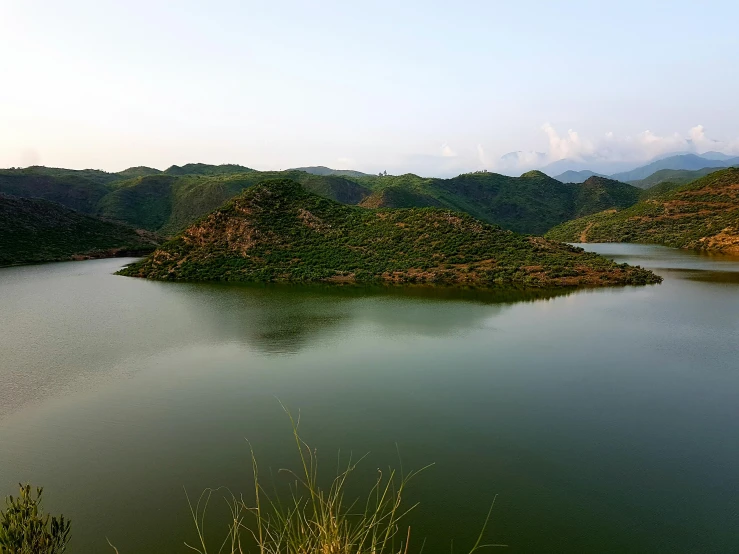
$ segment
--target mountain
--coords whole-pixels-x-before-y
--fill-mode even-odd
[[[639,192],[635,187],[609,180],[593,181],[588,184],[564,184],[538,171],[530,171],[517,178],[486,172],[468,173],[449,179],[422,178],[411,174],[378,178],[368,186],[373,189],[373,194],[364,200],[361,205],[369,207],[409,207],[426,206],[445,207],[465,212],[477,218],[517,232],[539,234],[564,221],[611,207],[625,207],[637,201]]]
[[[581,183],[590,177],[607,177],[589,170],[582,170],[580,171],[566,171],[563,173],[554,177],[553,178],[561,182],[566,183]]]
[[[341,170],[333,169],[323,166],[309,166],[307,167],[302,167],[294,168],[294,170],[301,171],[315,175],[324,176],[333,175],[338,176],[361,177],[366,177],[371,175],[369,174],[353,170]]]
[[[138,232],[131,228],[117,223],[106,221],[77,212],[59,204],[41,199],[21,198],[0,194],[0,221],[4,222],[0,228],[0,266],[27,263],[66,260],[76,258],[122,255],[139,255],[153,251],[157,240],[150,234]]]
[[[132,167],[122,171],[118,172],[117,175],[122,179],[129,179],[133,178],[159,174],[163,172],[157,169],[144,166],[138,166],[136,167]]]
[[[704,159],[724,161],[729,160],[737,156],[728,155],[720,152],[712,151],[708,151],[710,152],[705,152],[699,155]]]
[[[176,176],[164,174],[143,177],[118,183],[112,191],[100,200],[96,213],[107,218],[123,221],[135,226],[169,235],[179,232],[200,217],[206,214],[246,189],[265,179],[287,177],[302,183],[311,190],[342,202],[356,204],[370,194],[370,190],[344,178],[335,176],[316,176],[299,171],[273,172],[261,172],[251,171],[229,175],[188,175]]]
[[[670,182],[679,185],[685,184],[716,171],[723,169],[718,167],[708,167],[702,169],[692,170],[663,169],[655,172],[644,179],[630,182],[628,183],[642,189],[650,189],[655,186],[663,183]]]
[[[636,193],[626,193],[628,185],[607,180],[584,184],[564,184],[536,170],[515,178],[487,172],[465,174],[451,179],[424,178],[411,174],[396,176],[362,176],[317,175],[298,170],[275,172],[260,172],[237,166],[237,173],[228,174],[232,166],[210,166],[203,164],[188,165],[153,174],[146,168],[132,168],[118,174],[49,174],[41,169],[0,171],[0,191],[22,197],[42,197],[89,214],[126,223],[132,226],[168,235],[175,234],[245,189],[266,179],[288,178],[300,183],[309,190],[339,202],[370,207],[444,207],[466,212],[480,219],[518,232],[539,234],[564,221],[608,208],[622,208],[637,200]],[[134,178],[122,178],[139,173]]]
[[[728,167],[739,163],[739,158],[731,158],[724,160],[714,160],[708,159],[692,154],[684,154],[661,159],[629,171],[613,174],[610,178],[626,182],[644,179],[648,177],[657,171],[664,169],[683,170],[696,170],[711,167]]]
[[[227,175],[241,173],[248,173],[256,170],[235,164],[230,164],[214,165],[198,163],[191,163],[183,166],[174,165],[165,170],[164,173],[177,176],[186,175]]]
[[[598,176],[591,176],[575,189],[575,195],[573,203],[573,213],[578,217],[599,212],[606,209],[621,209],[635,204],[640,198],[640,190],[628,184]]]
[[[602,257],[570,246],[535,237],[526,237],[477,220],[468,215],[435,208],[391,209],[374,210],[340,204],[308,191],[295,181],[282,179],[260,183],[197,222],[142,261],[121,270],[122,275],[172,280],[388,282],[393,283],[420,282],[479,286],[514,285],[529,287],[636,284],[656,283],[662,280],[647,270],[617,264]]]
[[[110,175],[102,172],[79,171],[40,167],[31,167],[24,169],[12,169],[0,170],[0,193],[21,197],[32,198],[40,198],[59,203],[75,210],[90,214],[94,212],[98,203],[109,191],[108,183],[116,179],[108,180]]]
[[[646,199],[621,211],[610,210],[564,223],[549,231],[546,236],[551,239],[569,242],[632,242],[662,244],[669,246],[739,254],[739,168],[729,168],[714,172],[693,182],[652,198]]]
[[[586,156],[580,159],[571,159],[567,158],[558,160],[542,167],[541,171],[551,176],[558,175],[568,171],[591,171],[601,175],[607,175],[632,169],[634,166],[634,162],[613,161],[594,156]]]

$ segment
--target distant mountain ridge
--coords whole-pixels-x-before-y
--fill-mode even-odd
[[[589,170],[585,170],[577,171],[570,170],[563,173],[554,177],[553,178],[561,182],[566,183],[581,183],[585,181],[591,177],[607,177],[606,175],[600,174]]]
[[[333,169],[323,166],[308,166],[306,167],[301,167],[293,168],[293,170],[306,172],[314,175],[325,176],[333,175],[337,176],[364,177],[373,176],[369,174],[354,170],[341,170]]]
[[[555,175],[555,168],[574,164],[573,160],[562,160],[553,163],[544,168],[544,172],[565,183],[582,183],[589,177],[596,175],[635,185],[640,188],[648,188],[653,184],[664,181],[659,177],[648,179],[658,171],[669,170],[692,171],[707,170],[701,175],[696,175],[695,179],[709,173],[708,168],[717,169],[739,165],[739,156],[732,156],[718,152],[706,152],[700,155],[687,152],[682,152],[655,157],[650,163],[608,175],[597,173],[589,169],[569,170]],[[577,162],[579,166],[587,162]]]
[[[650,190],[655,187],[664,183],[672,183],[676,185],[686,184],[699,178],[722,169],[719,167],[709,167],[696,170],[684,170],[664,169],[657,171],[644,179],[636,181],[630,181],[629,184],[645,190]]]
[[[716,160],[704,158],[694,154],[685,154],[661,159],[629,171],[614,174],[609,177],[625,182],[645,179],[657,171],[665,169],[680,170],[697,170],[709,167],[728,167],[739,163],[739,157]]]
[[[550,230],[546,235],[549,239],[570,242],[630,242],[660,244],[673,247],[697,249],[739,255],[739,168],[732,167],[713,172],[695,181],[647,198],[632,206],[619,211],[609,210],[564,223]]]
[[[49,168],[36,168],[21,170],[0,170],[0,191],[24,197],[39,197],[58,202],[88,214],[108,218],[167,235],[174,234],[244,190],[266,179],[290,178],[313,192],[340,202],[368,207],[443,207],[465,212],[483,220],[518,232],[540,234],[563,221],[609,208],[622,208],[638,201],[638,190],[631,186],[606,180],[577,184],[564,184],[538,171],[529,172],[517,178],[489,172],[467,173],[451,179],[424,178],[412,174],[392,176],[317,175],[300,170],[262,172],[239,166],[209,166],[205,164],[188,164],[184,166],[174,166],[162,172],[148,168],[130,168],[118,174],[90,171],[77,171]]]

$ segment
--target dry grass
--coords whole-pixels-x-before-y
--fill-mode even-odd
[[[364,498],[347,499],[347,484],[361,459],[355,462],[351,460],[337,474],[327,489],[320,488],[318,476],[318,460],[315,452],[299,435],[299,422],[286,410],[291,423],[300,463],[298,471],[281,470],[294,478],[286,500],[275,492],[269,493],[262,482],[253,448],[251,452],[255,493],[250,503],[225,489],[207,489],[194,504],[188,499],[198,538],[198,545],[185,544],[198,554],[242,554],[255,551],[261,554],[406,554],[423,552],[425,540],[411,541],[411,527],[405,525],[406,516],[419,504],[406,505],[404,498],[409,483],[421,472],[429,467],[407,473],[390,469],[386,472],[379,470],[373,485]],[[231,514],[227,536],[214,542],[206,539],[206,513],[213,496],[223,494]],[[484,544],[483,540],[493,509],[492,504],[479,535],[469,551],[470,554],[482,548],[506,545]]]

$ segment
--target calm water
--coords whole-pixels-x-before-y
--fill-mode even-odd
[[[263,468],[296,467],[287,421],[276,399],[302,414],[302,431],[329,468],[335,465],[337,451],[370,454],[357,477],[371,480],[377,467],[396,464],[396,442],[406,469],[436,463],[413,484],[409,497],[422,503],[413,525],[415,537],[428,536],[425,552],[447,552],[452,538],[457,552],[472,543],[491,499],[498,493],[489,539],[510,545],[509,552],[736,552],[739,542],[739,261],[647,246],[588,245],[620,260],[655,268],[666,279],[662,285],[533,297],[394,289],[388,293],[362,289],[258,287],[156,283],[111,275],[127,260],[104,260],[0,269],[0,494],[12,493],[18,480],[45,485],[48,507],[73,518],[73,553],[108,552],[106,536],[124,553],[187,552],[182,541],[193,537],[183,487],[196,496],[204,487],[224,485],[248,492],[249,470],[246,437],[252,442]]]

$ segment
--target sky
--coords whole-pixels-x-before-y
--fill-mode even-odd
[[[736,31],[739,3],[730,1],[498,1],[264,1],[53,0],[0,0],[0,167],[39,165],[118,171],[138,164],[160,168],[192,162],[236,163],[259,169],[281,169],[310,165],[439,176],[484,169],[514,174],[567,157],[591,165],[645,161],[668,152],[715,150],[739,155],[739,35]]]

